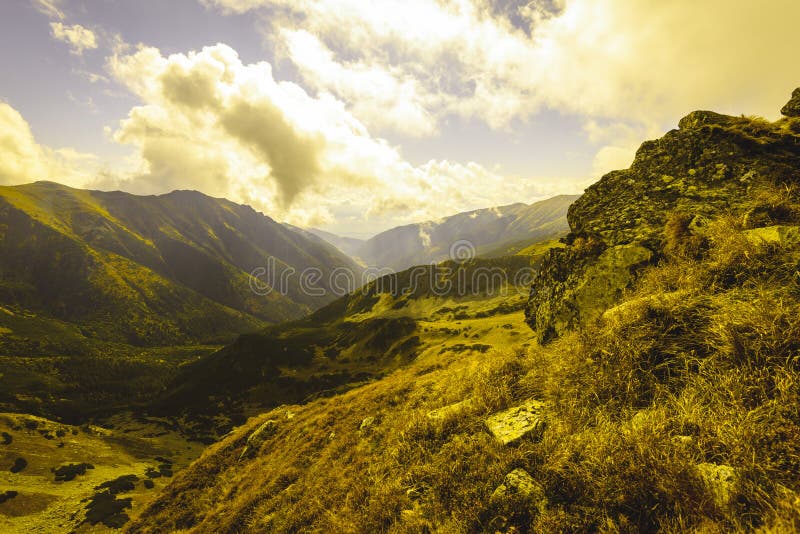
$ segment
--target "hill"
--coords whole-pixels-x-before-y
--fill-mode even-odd
[[[681,128],[642,146],[631,169],[605,175],[570,211],[571,233],[566,247],[549,252],[531,289],[526,318],[543,344],[507,340],[504,348],[459,353],[430,350],[388,376],[341,395],[277,409],[255,417],[210,448],[170,484],[128,528],[131,533],[150,530],[324,532],[795,532],[800,522],[800,416],[800,292],[797,273],[800,262],[800,115],[791,104],[780,121],[694,112],[681,121]],[[469,323],[476,330],[490,318]]]
[[[329,244],[297,234],[248,207],[189,191],[144,197],[118,192],[85,191],[45,182],[0,188],[0,410],[19,411],[81,422],[98,412],[141,403],[160,393],[182,364],[201,357],[234,340],[238,334],[257,331],[271,324],[300,317],[336,298],[329,285],[330,273],[341,267],[361,272],[355,264]],[[297,272],[283,286],[265,294],[266,275],[253,290],[249,273],[258,267],[272,269],[275,274]],[[319,269],[321,294],[303,289],[299,274],[308,267]]]
[[[242,335],[235,343],[209,356],[184,366],[158,402],[148,408],[155,414],[174,413],[175,406],[181,406],[186,421],[192,421],[193,434],[206,440],[230,429],[230,424],[242,424],[247,416],[284,403],[298,403],[320,396],[329,396],[382,377],[412,362],[426,352],[442,353],[454,344],[457,351],[486,350],[488,338],[512,315],[519,321],[526,294],[525,285],[533,275],[538,257],[517,256],[487,260],[477,258],[464,263],[446,262],[437,266],[422,266],[382,277],[322,308],[304,319],[271,327],[259,333]],[[500,331],[506,339],[520,333],[512,327]],[[484,323],[483,329],[472,331],[472,322]]]
[[[562,195],[528,205],[521,203],[460,213],[437,220],[397,227],[380,233],[358,246],[354,242],[343,245],[357,258],[370,267],[400,271],[415,265],[436,263],[449,259],[462,259],[467,256],[481,255],[485,252],[494,251],[494,257],[512,254],[517,251],[495,251],[505,245],[522,242],[526,245],[562,236],[568,229],[565,215],[568,207],[579,196]]]
[[[81,191],[52,183],[40,182],[22,186],[0,187],[0,304],[9,312],[4,315],[35,314],[39,320],[53,320],[75,325],[83,336],[100,340],[150,346],[192,342],[215,342],[270,324],[301,316],[333,299],[326,275],[338,267],[357,269],[347,257],[323,242],[309,240],[245,206],[190,191],[176,191],[167,195],[143,197],[120,192]],[[320,268],[326,296],[317,297],[301,289],[298,276],[289,279],[285,290],[257,296],[250,287],[250,272],[259,267],[267,267],[273,257],[276,270]]]
[[[354,258],[358,257],[360,249],[367,240],[341,236],[315,228],[311,228],[307,231],[330,243],[349,256]]]

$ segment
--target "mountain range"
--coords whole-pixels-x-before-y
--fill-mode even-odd
[[[566,210],[580,195],[561,195],[530,204],[520,203],[465,212],[435,220],[396,227],[380,233],[367,240],[346,238],[316,229],[308,231],[327,241],[368,267],[401,271],[415,265],[431,264],[450,259],[464,259],[453,256],[511,255],[531,244],[559,237],[567,232]]]
[[[34,315],[38,321],[51,321],[76,327],[78,334],[88,338],[147,346],[228,340],[240,333],[302,316],[336,297],[325,284],[334,268],[346,267],[360,273],[358,265],[326,242],[293,232],[252,208],[192,191],[177,191],[164,195],[143,197],[120,192],[84,191],[45,181],[27,185],[0,188],[0,302],[6,318]],[[250,273],[257,267],[301,271],[309,267],[320,269],[323,296],[301,290],[299,277],[288,277],[284,289],[259,296],[250,288]]]
[[[403,362],[351,389],[320,398],[285,397],[287,403],[245,421],[184,470],[128,526],[128,531],[270,532],[796,532],[800,519],[800,420],[797,409],[800,392],[800,88],[777,121],[696,110],[660,139],[642,143],[631,168],[607,174],[569,208],[569,233],[560,245],[547,251],[524,295],[468,298],[376,291],[345,296],[285,331],[248,336],[208,359],[207,385],[220,369],[230,369],[215,391],[234,390],[243,377],[268,385],[275,376],[303,380],[309,365],[332,371],[362,355],[371,363]],[[423,226],[408,227],[408,243]],[[294,350],[297,357],[282,362],[279,356]]]

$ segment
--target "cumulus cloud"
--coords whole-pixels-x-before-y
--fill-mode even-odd
[[[116,79],[140,97],[144,104],[133,109],[112,136],[119,142],[136,147],[141,165],[136,175],[116,185],[135,192],[152,193],[190,185],[207,193],[249,203],[269,214],[302,224],[312,221],[327,221],[353,209],[382,224],[441,216],[469,205],[490,205],[509,192],[503,178],[474,163],[462,164],[436,160],[417,166],[410,164],[386,141],[372,136],[367,127],[346,108],[345,103],[326,91],[313,96],[295,83],[276,80],[269,62],[244,64],[233,49],[220,43],[197,52],[165,56],[153,47],[140,47],[132,53],[120,53],[111,58],[108,69]],[[520,180],[515,186],[529,199],[529,184]]]
[[[585,116],[641,123],[671,124],[690,109],[712,108],[735,113],[746,111],[773,117],[797,81],[796,50],[800,48],[800,33],[794,30],[800,15],[800,4],[794,0],[776,0],[768,7],[752,2],[731,3],[727,0],[656,2],[637,0],[560,0],[551,2],[454,0],[446,2],[416,0],[364,2],[360,0],[203,0],[231,13],[269,7],[269,36],[288,44],[289,56],[307,77],[317,76],[319,85],[346,94],[348,86],[365,71],[389,73],[393,80],[411,80],[415,103],[434,117],[441,111],[480,118],[493,127],[505,127],[513,120],[533,117],[544,107]],[[297,52],[298,35],[312,34],[320,41]],[[360,114],[369,124],[370,116],[362,110]]]
[[[50,22],[52,37],[69,45],[71,53],[78,55],[82,55],[85,50],[96,49],[98,46],[96,37],[93,31],[78,24],[69,26],[59,22]]]
[[[95,156],[79,152],[69,148],[55,150],[37,143],[28,124],[19,112],[4,102],[0,102],[0,185],[13,185],[42,180],[56,181],[77,187],[83,186],[90,182],[97,171],[99,164]]]
[[[298,69],[307,85],[321,91],[332,91],[346,102],[355,116],[379,129],[393,130],[409,136],[426,136],[436,133],[436,119],[434,115],[438,98],[427,92],[415,78],[391,67],[359,61],[351,62],[340,62],[334,59],[334,53],[315,36],[303,30],[286,30],[281,33],[289,56]]]

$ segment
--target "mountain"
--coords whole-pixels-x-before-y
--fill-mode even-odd
[[[548,252],[526,298],[527,332],[518,329],[523,314],[468,307],[463,318],[456,302],[443,307],[447,322],[437,322],[434,312],[417,321],[416,335],[429,335],[427,348],[389,374],[341,394],[278,407],[246,421],[179,474],[128,526],[128,532],[192,530],[206,532],[796,532],[800,519],[800,284],[800,89],[778,121],[695,112],[681,120],[679,129],[641,145],[632,168],[607,174],[570,208],[567,243]],[[359,317],[362,299],[355,296],[333,304],[321,315]],[[376,304],[387,313],[397,301],[379,295]],[[322,360],[328,356],[317,351],[305,358]],[[413,302],[396,310],[415,310]]]
[[[318,230],[309,230],[371,268],[401,271],[415,265],[436,263],[449,259],[462,259],[490,252],[492,256],[510,255],[529,245],[563,235],[568,229],[566,219],[566,210],[579,196],[561,195],[528,205],[521,203],[460,213],[437,220],[396,227],[381,233],[365,241],[341,237]]]
[[[302,315],[332,300],[328,275],[339,266],[356,270],[354,263],[328,244],[296,234],[251,208],[191,191],[177,191],[161,196],[137,196],[120,192],[82,191],[46,181],[27,185],[0,188],[0,302],[8,317],[34,314],[40,320],[50,320],[75,326],[84,337],[147,346],[197,342],[211,342]],[[276,275],[294,269],[298,274],[287,278],[285,286],[261,296],[251,289],[250,272],[258,268],[272,268]],[[298,273],[309,267],[320,269],[323,297],[302,289]]]
[[[311,228],[307,231],[321,238],[335,246],[350,257],[357,258],[360,250],[366,241],[367,240],[341,236],[315,228]]]
[[[303,319],[270,327],[261,332],[243,335],[234,343],[209,356],[183,366],[162,397],[148,408],[153,413],[175,415],[175,407],[180,407],[188,420],[194,421],[194,432],[202,439],[229,431],[230,424],[242,424],[245,415],[285,403],[297,403],[316,396],[333,394],[382,377],[412,362],[421,354],[432,351],[441,352],[448,345],[442,337],[462,329],[451,324],[490,317],[505,324],[511,314],[519,322],[527,289],[526,284],[534,271],[540,256],[517,256],[489,259],[474,259],[460,263],[449,261],[436,266],[426,265],[383,276],[340,298]],[[459,349],[483,348],[489,330],[471,333],[467,344],[461,343]]]

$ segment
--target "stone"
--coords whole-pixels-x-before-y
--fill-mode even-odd
[[[777,225],[767,227],[751,229],[743,232],[746,238],[752,243],[757,245],[764,244],[773,244],[785,247],[795,246],[800,245],[800,226],[795,226]]]
[[[543,486],[533,479],[533,478],[525,469],[517,468],[507,474],[502,484],[495,489],[489,501],[494,502],[512,497],[519,497],[531,502],[540,513],[546,509],[548,502]]]
[[[363,432],[367,430],[373,425],[375,421],[375,417],[371,416],[364,418],[361,423],[359,429],[359,431]]]
[[[734,494],[736,484],[738,480],[735,470],[731,467],[726,465],[710,463],[700,463],[696,467],[699,476],[702,480],[714,502],[719,508],[724,508],[729,505]]]
[[[440,421],[455,417],[470,409],[473,405],[473,399],[466,399],[455,403],[429,411],[426,415],[427,418],[436,421]]]
[[[699,128],[706,125],[718,125],[722,126],[727,125],[734,121],[735,118],[711,111],[699,110],[690,113],[679,121],[679,128],[682,130]]]
[[[486,425],[491,434],[502,444],[506,445],[516,441],[525,436],[535,439],[540,439],[546,425],[544,415],[545,403],[535,400],[529,400],[521,405],[496,413],[486,419]]]
[[[268,420],[256,429],[248,438],[245,447],[242,452],[239,459],[246,457],[253,457],[258,451],[263,443],[270,437],[276,433],[278,426],[277,420]]]
[[[569,331],[586,325],[598,318],[609,308],[618,302],[624,289],[634,280],[636,270],[652,261],[653,253],[646,247],[632,243],[607,248],[595,256],[577,257],[569,251],[558,252],[562,257],[551,256],[552,264],[545,263],[539,276],[534,280],[526,312],[527,323],[537,332],[538,342],[544,343]]]
[[[800,88],[796,88],[793,92],[791,98],[787,104],[781,109],[781,114],[787,117],[800,117]]]

